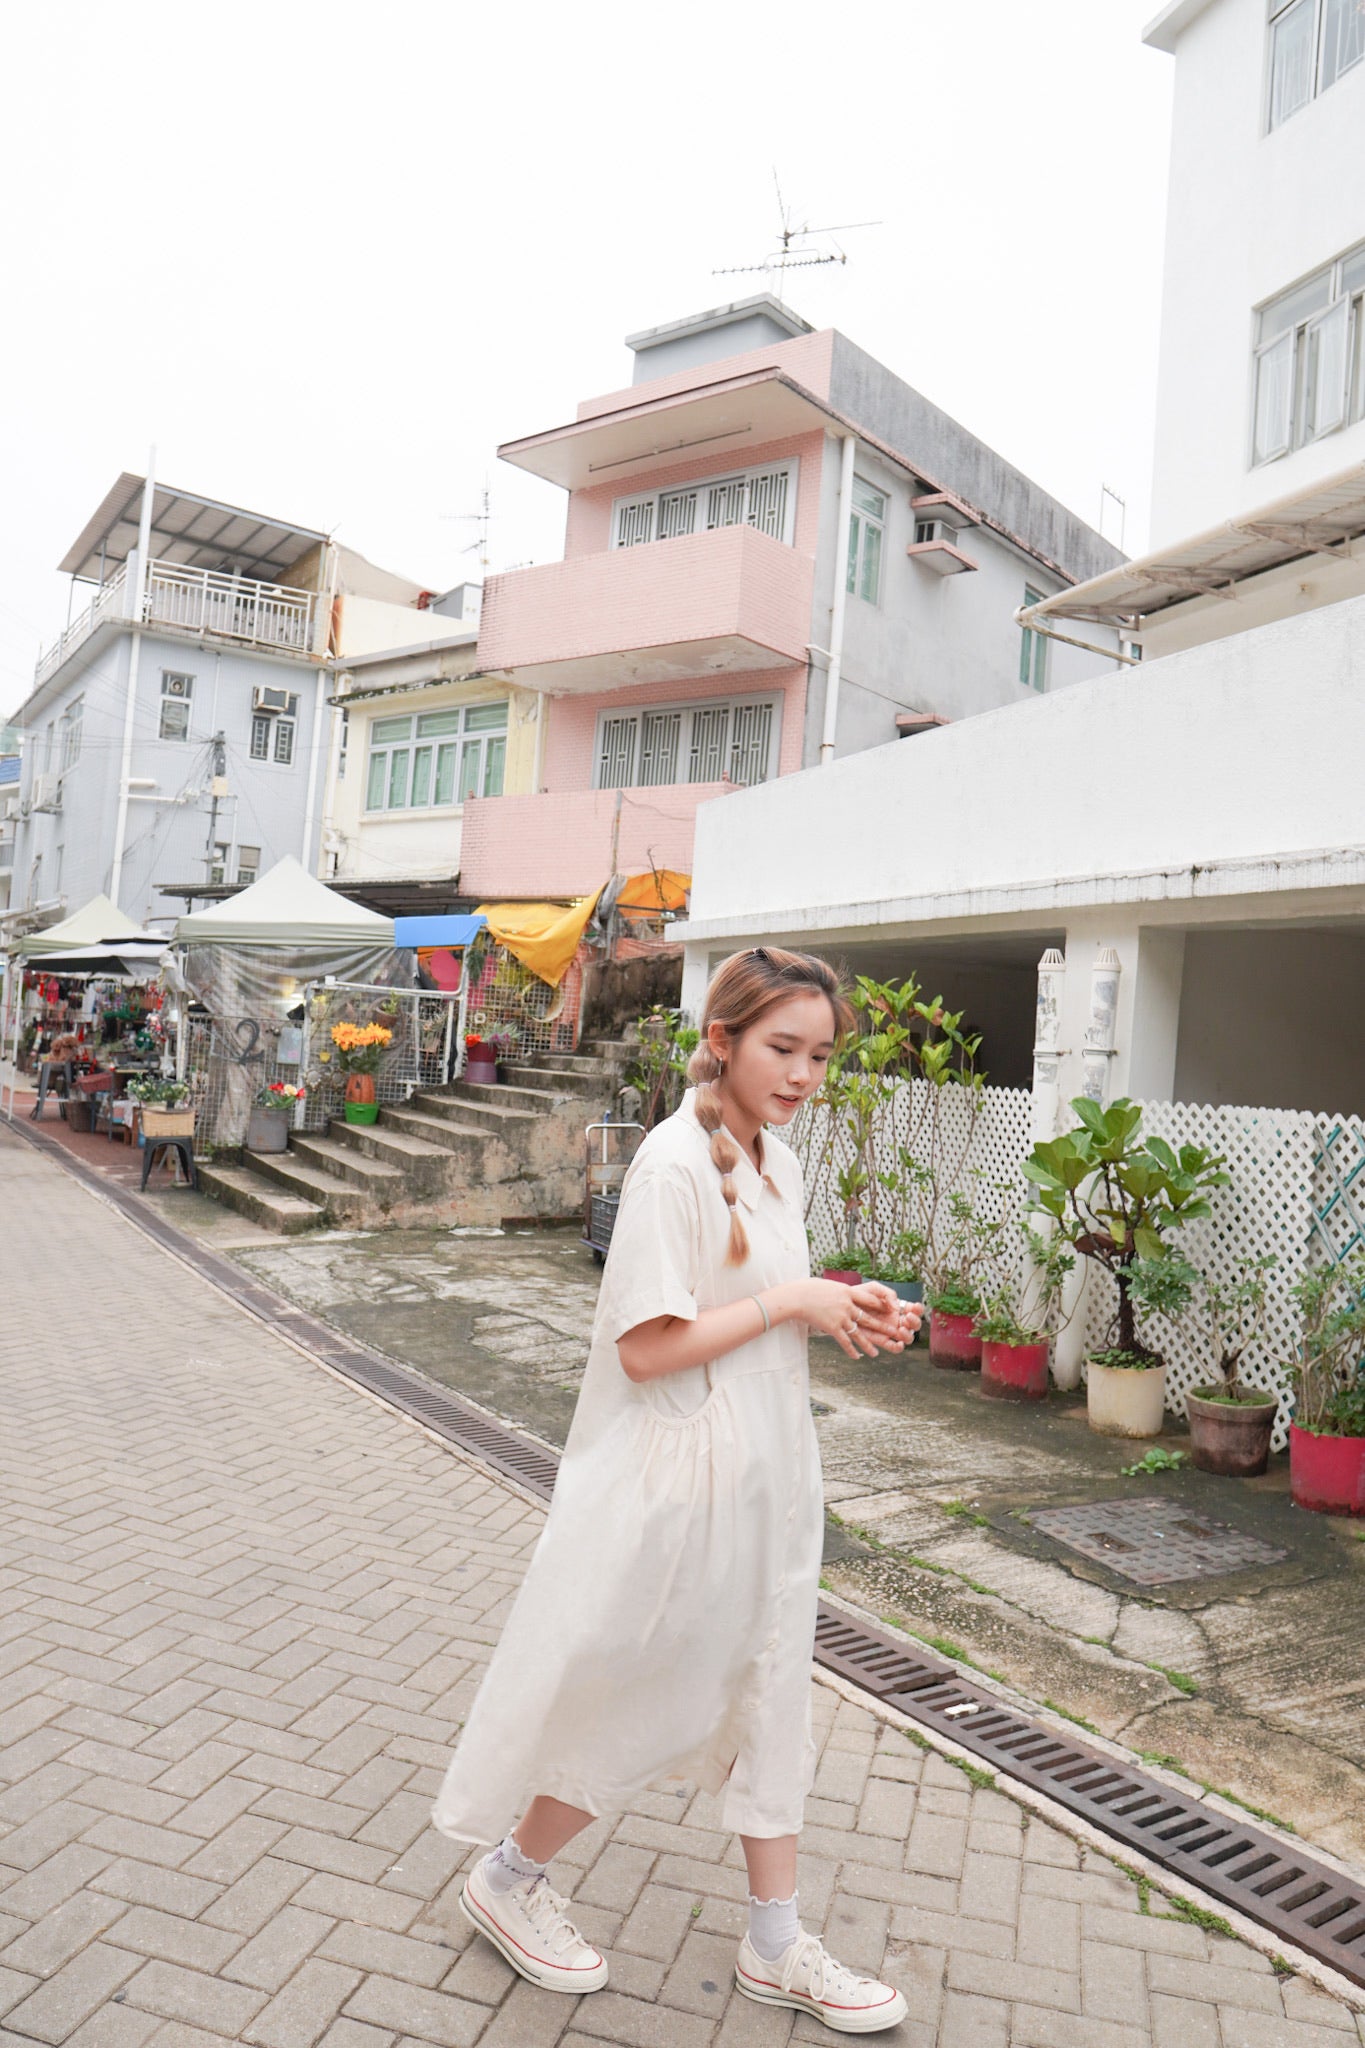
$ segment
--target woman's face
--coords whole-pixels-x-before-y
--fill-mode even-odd
[[[712,1047],[725,1062],[723,1086],[738,1108],[757,1124],[785,1125],[823,1081],[835,1038],[835,1019],[830,999],[816,990],[784,998],[738,1038],[728,1041],[723,1026],[713,1025],[708,1035]]]

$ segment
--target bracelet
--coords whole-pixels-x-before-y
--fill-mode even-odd
[[[753,1294],[752,1298],[759,1308],[763,1318],[764,1334],[768,1333],[772,1326],[770,1316],[765,1304],[759,1295]]]

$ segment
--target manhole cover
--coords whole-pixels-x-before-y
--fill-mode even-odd
[[[1071,1549],[1138,1584],[1157,1585],[1204,1576],[1217,1576],[1282,1562],[1288,1554],[1172,1500],[1110,1500],[1036,1511],[1030,1517],[1032,1525]]]

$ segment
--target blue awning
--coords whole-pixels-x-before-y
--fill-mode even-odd
[[[434,915],[394,918],[395,943],[396,947],[467,947],[486,923],[486,919],[482,914]]]

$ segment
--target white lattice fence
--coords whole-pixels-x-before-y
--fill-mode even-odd
[[[954,1087],[939,1092],[936,1104],[931,1084],[919,1080],[898,1086],[890,1097],[889,1129],[885,1122],[876,1140],[876,1157],[890,1167],[902,1146],[925,1165],[929,1164],[928,1125],[936,1107],[939,1115],[939,1142],[935,1155],[941,1162],[934,1230],[935,1250],[940,1250],[950,1222],[946,1197],[954,1191],[969,1192],[985,1183],[1009,1183],[1024,1191],[1020,1167],[1030,1148],[1031,1095],[1026,1091],[987,1087],[975,1096]],[[833,1122],[827,1109],[817,1102],[809,1106],[795,1125],[791,1141],[802,1160],[806,1183],[807,1218],[815,1262],[834,1262],[848,1240],[848,1226],[837,1189],[837,1175],[853,1161],[853,1143],[846,1127]],[[894,1226],[894,1203],[873,1183],[854,1230],[858,1240],[882,1251]]]
[[[1318,1117],[1312,1186],[1314,1254],[1342,1263],[1365,1248],[1365,1121],[1351,1116]]]

